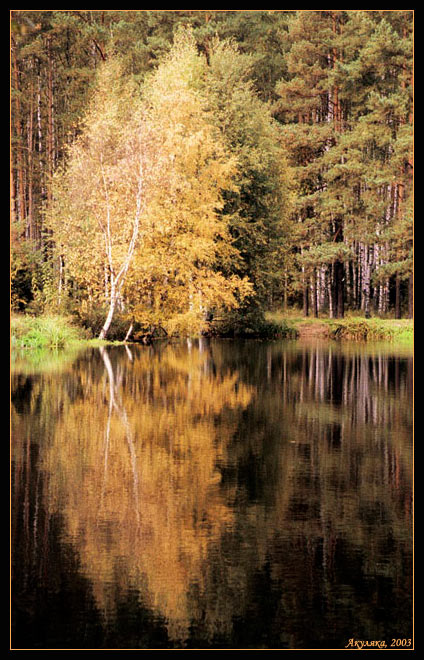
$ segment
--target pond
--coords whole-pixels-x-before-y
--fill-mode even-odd
[[[286,341],[263,342],[202,339],[142,346],[118,346],[83,350],[73,355],[53,354],[12,361],[11,525],[12,557],[12,649],[344,649],[358,640],[412,647],[413,451],[413,359],[411,350],[376,344]]]

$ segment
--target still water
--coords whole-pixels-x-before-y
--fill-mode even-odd
[[[169,344],[91,349],[75,354],[32,355],[32,362],[17,358],[12,364],[12,648],[111,649],[233,648],[238,649],[344,649],[350,640],[386,641],[389,648],[393,639],[407,647],[412,637],[412,386],[412,353],[385,346],[329,343],[200,340]]]

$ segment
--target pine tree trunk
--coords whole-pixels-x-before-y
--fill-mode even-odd
[[[363,275],[362,282],[362,307],[365,317],[368,318],[370,317],[370,267],[368,255],[368,246],[364,245],[362,247],[362,271]]]
[[[47,186],[47,197],[48,201],[51,201],[51,179],[54,168],[53,162],[54,158],[54,125],[53,106],[54,102],[53,97],[53,64],[51,50],[51,41],[50,37],[47,37],[47,63],[48,69],[47,74],[47,109],[48,113],[47,132],[47,171],[49,180]]]
[[[303,314],[305,317],[309,316],[309,289],[307,279],[304,273],[303,278],[304,282],[303,291]]]
[[[11,224],[13,228],[16,219],[16,199],[14,169],[12,159],[10,165],[10,204]]]
[[[331,264],[328,274],[328,289],[329,311],[329,317],[333,319],[335,315],[334,310],[334,294],[333,290],[334,288],[333,282],[334,278],[334,264]]]
[[[413,289],[414,279],[413,272],[411,272],[409,277],[408,284],[408,316],[411,320],[412,319],[414,315],[414,287]]]
[[[340,133],[342,129],[342,116],[340,98],[339,92],[339,88],[337,84],[335,84],[332,91],[333,105],[333,110],[334,128],[336,133]],[[338,19],[336,14],[332,13],[332,29],[334,34],[336,35],[340,32],[340,28]],[[341,59],[341,55],[338,51],[337,48],[333,48],[332,57],[332,63],[333,69],[336,68],[338,60]]]
[[[396,274],[395,279],[395,318],[400,320],[401,316],[400,292],[400,279],[399,274]]]
[[[30,103],[28,119],[28,140],[27,138],[28,152],[27,160],[28,164],[28,180],[27,184],[28,194],[28,215],[27,219],[28,231],[30,239],[36,239],[36,234],[34,224],[33,209],[34,211],[33,196],[33,113],[34,109],[33,96],[33,84],[31,81],[29,96],[30,94]]]
[[[42,117],[41,104],[41,74],[39,70],[38,74],[37,85],[37,146],[39,169],[39,177],[40,183],[41,197],[44,197],[45,192],[44,183],[44,172],[42,155],[43,147]],[[39,231],[41,237],[41,228],[40,226]]]
[[[287,311],[288,303],[288,284],[287,269],[285,272],[284,281],[283,300],[283,309]]]
[[[337,260],[334,265],[334,304],[335,318],[344,318],[344,262]]]
[[[12,46],[13,70],[13,76],[14,88],[16,93],[15,104],[15,127],[17,143],[16,149],[17,159],[17,188],[16,197],[18,202],[17,205],[17,219],[23,221],[25,217],[25,197],[24,174],[24,169],[22,153],[22,137],[21,112],[19,96],[20,90],[19,73],[16,50],[16,44],[12,34],[11,40]]]
[[[356,262],[354,261],[352,264],[352,307],[355,309],[359,308],[358,307],[358,271]],[[355,246],[355,255],[357,251],[356,248],[356,244]]]
[[[327,272],[327,268],[324,266],[320,269],[319,274],[319,303],[320,309],[324,308],[326,303],[325,292],[326,294],[325,287]]]
[[[389,295],[390,289],[389,284],[389,278],[386,278],[384,288],[384,313],[387,313],[389,309]]]
[[[344,301],[345,289],[344,285],[345,275],[344,271],[345,269],[343,261],[337,259],[334,264],[333,273],[334,277],[333,278],[333,311],[336,318],[344,318]],[[343,242],[343,228],[342,221],[339,217],[334,223],[334,236],[333,241],[337,243]]]
[[[384,288],[382,283],[380,283],[378,289],[378,312],[381,317],[384,313]]]
[[[317,272],[318,271],[314,270],[311,285],[311,291],[313,307],[313,313],[315,318],[318,318],[318,304],[317,283]]]
[[[352,307],[351,306],[352,300],[351,274],[351,264],[349,260],[345,265],[345,301],[348,308]]]

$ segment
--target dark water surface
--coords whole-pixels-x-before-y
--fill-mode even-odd
[[[12,649],[188,648],[342,649],[352,640],[385,641],[390,648],[393,638],[406,648],[412,636],[412,356],[409,350],[357,344],[201,340],[149,347],[114,347],[64,355],[32,355],[32,362],[16,359],[12,371]]]

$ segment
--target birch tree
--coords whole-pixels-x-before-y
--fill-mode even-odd
[[[228,230],[228,218],[220,213],[224,203],[221,191],[232,189],[237,162],[227,149],[206,108],[206,100],[199,87],[206,63],[197,53],[193,39],[181,33],[168,57],[163,61],[149,83],[140,88],[123,77],[120,63],[112,58],[102,65],[94,95],[80,136],[70,148],[66,167],[56,175],[55,194],[49,213],[49,226],[53,233],[57,268],[55,297],[59,303],[66,289],[71,296],[74,288],[86,310],[105,309],[105,319],[99,334],[100,339],[106,338],[117,308],[129,321],[147,329],[158,325],[170,332],[198,332],[206,329],[211,309],[234,308],[251,290],[248,279],[226,274],[218,266],[236,255]]]
[[[162,150],[161,171],[162,183],[152,190],[147,211],[150,232],[138,249],[129,287],[134,319],[141,325],[152,328],[159,325],[168,332],[200,332],[209,330],[209,319],[217,312],[238,307],[240,303],[252,290],[249,278],[229,272],[225,265],[240,256],[230,234],[230,217],[222,212],[225,202],[224,193],[236,188],[237,160],[228,148],[221,130],[216,125],[204,87],[207,66],[205,58],[199,54],[191,32],[183,30],[176,34],[174,46],[142,91],[146,103],[156,139]]]
[[[79,138],[70,147],[66,168],[57,173],[53,189],[55,197],[48,213],[48,225],[53,231],[56,252],[61,256],[66,277],[77,284],[88,302],[106,305],[107,314],[99,336],[102,340],[107,336],[117,305],[123,306],[122,291],[137,245],[142,242],[147,228],[143,223],[146,205],[154,180],[156,185],[161,182],[158,170],[160,151],[155,144],[150,126],[133,86],[123,78],[119,62],[112,59],[103,65],[98,76],[97,86]],[[58,289],[64,283],[59,280]]]

